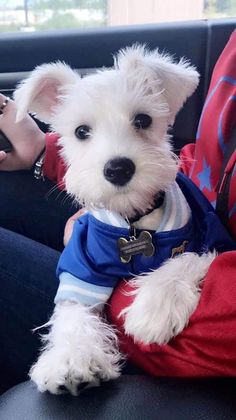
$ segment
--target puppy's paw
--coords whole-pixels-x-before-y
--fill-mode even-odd
[[[44,350],[35,365],[31,368],[30,377],[34,381],[41,392],[48,391],[54,394],[58,394],[63,392],[68,391],[73,395],[78,395],[82,389],[99,385],[100,381],[106,381],[117,378],[120,374],[122,356],[119,351],[117,338],[115,333],[111,326],[107,325],[101,317],[97,314],[93,313],[90,309],[74,303],[67,303],[63,304],[58,304],[52,317],[48,324],[51,328],[48,334],[43,337],[44,345]]]
[[[185,303],[180,301],[177,305],[172,305],[172,299],[163,291],[159,291],[159,296],[158,297],[140,288],[132,305],[123,312],[125,316],[125,321],[124,325],[126,334],[133,336],[134,340],[147,344],[155,343],[160,345],[168,343],[171,339],[183,330],[187,323],[189,318],[189,311],[186,311],[186,307]],[[193,302],[192,309],[197,305],[198,297],[196,297]]]
[[[125,309],[121,315],[125,315],[125,320],[124,325],[126,334],[133,336],[135,342],[141,342],[145,344],[149,344],[153,343],[160,344],[165,344],[175,335],[184,328],[186,320],[181,323],[180,320],[175,312],[174,308],[171,308],[169,297],[167,295],[164,291],[158,291],[159,295],[158,297],[144,286],[139,289],[133,302],[129,308]]]
[[[37,386],[39,391],[42,392],[48,391],[54,394],[60,394],[69,391],[73,395],[78,395],[80,390],[88,385],[93,386],[99,385],[99,379],[91,376],[89,377],[78,371],[78,366],[74,366],[74,361],[65,354],[58,353],[55,348],[42,353],[35,365],[32,366],[30,373],[30,378]]]
[[[36,384],[40,392],[48,391],[54,394],[60,394],[68,391],[73,395],[78,395],[83,389],[98,386],[101,381],[106,381],[117,378],[120,375],[118,366],[111,364],[106,354],[100,355],[99,361],[96,358],[96,354],[92,355],[89,349],[86,355],[78,354],[71,355],[64,353],[62,353],[56,349],[52,349],[42,353],[35,365],[31,368],[30,377]]]
[[[152,343],[163,344],[168,343],[172,338],[180,333],[188,323],[189,318],[194,311],[199,301],[200,291],[199,286],[216,254],[205,254],[202,256],[192,253],[186,253],[178,257],[169,260],[159,269],[144,276],[141,276],[134,280],[135,294],[135,299],[131,305],[120,313],[125,316],[124,328],[127,334],[133,336],[135,341],[139,341],[148,344]]]

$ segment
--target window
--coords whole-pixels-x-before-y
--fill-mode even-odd
[[[0,31],[30,31],[50,29],[82,28],[89,27],[120,25],[128,25],[146,23],[152,23],[172,21],[179,21],[195,19],[214,18],[224,18],[236,15],[236,0],[118,0],[0,0]]]

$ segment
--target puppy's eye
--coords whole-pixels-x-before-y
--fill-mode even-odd
[[[75,131],[75,134],[77,138],[81,140],[85,140],[90,137],[91,128],[89,126],[85,125],[80,125],[82,126],[77,127]]]
[[[134,127],[137,129],[147,129],[152,123],[152,117],[147,114],[138,114],[136,115],[135,116],[133,122]]]

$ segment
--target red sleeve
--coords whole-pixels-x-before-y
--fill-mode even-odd
[[[194,160],[195,148],[195,144],[193,143],[189,143],[191,144],[188,144],[181,149],[180,156],[180,163],[181,161],[180,169],[185,175],[189,177]]]
[[[234,31],[216,64],[213,72],[207,97],[201,115],[196,136],[196,143],[187,145],[182,149],[180,157],[182,162],[181,168],[202,191],[212,204],[215,207],[217,192],[217,188],[224,155],[232,130],[236,123],[236,32]],[[229,191],[229,223],[232,235],[236,238],[236,152],[233,156],[226,169],[227,171],[230,165],[235,167],[232,173]]]
[[[43,167],[44,176],[45,176],[57,184],[59,189],[64,189],[64,177],[66,170],[66,166],[60,154],[61,149],[58,143],[59,136],[55,133],[46,133],[46,152],[45,159]]]
[[[203,377],[208,376],[236,376],[236,281],[236,267],[235,263],[236,257],[236,251],[225,253],[217,257],[212,264],[205,279],[199,303],[196,310],[191,317],[188,327],[184,329],[182,333],[165,345],[160,346],[155,344],[147,345],[140,343],[135,343],[131,337],[125,335],[123,327],[123,319],[119,315],[121,310],[129,306],[134,298],[127,294],[132,291],[129,282],[125,281],[121,282],[114,292],[108,309],[111,322],[119,331],[122,350],[129,355],[129,359],[151,374],[157,376]]]

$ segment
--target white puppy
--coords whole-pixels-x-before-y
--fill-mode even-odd
[[[172,125],[179,110],[198,85],[199,76],[196,70],[183,59],[176,63],[168,56],[155,51],[150,52],[140,45],[120,51],[115,59],[114,68],[103,70],[82,78],[63,63],[48,64],[37,67],[29,78],[20,85],[15,94],[15,98],[18,105],[18,121],[28,111],[51,125],[53,131],[59,134],[62,153],[68,168],[65,177],[65,184],[68,192],[87,207],[92,217],[87,215],[84,222],[78,222],[78,228],[96,220],[96,226],[111,225],[116,234],[115,243],[119,243],[109,254],[109,250],[100,258],[99,239],[92,241],[91,253],[89,250],[89,234],[82,240],[82,247],[87,248],[93,263],[93,271],[98,265],[100,278],[104,265],[110,269],[114,278],[112,256],[118,259],[116,264],[126,267],[120,274],[127,277],[134,273],[135,296],[133,304],[123,312],[126,333],[145,343],[165,343],[183,330],[197,305],[199,297],[199,285],[215,255],[208,253],[201,255],[188,251],[189,238],[176,240],[168,259],[156,269],[154,258],[158,253],[158,244],[154,236],[173,231],[182,233],[191,221],[191,210],[176,180],[178,162],[171,149],[168,127]],[[32,367],[30,375],[40,391],[48,390],[57,394],[66,388],[75,396],[83,386],[96,386],[102,380],[108,380],[119,376],[122,357],[119,351],[115,331],[103,320],[101,308],[110,296],[115,283],[105,285],[91,279],[91,289],[81,276],[77,285],[73,271],[60,269],[59,276],[61,282],[56,300],[57,304],[53,315],[49,323],[50,331],[44,338],[45,346],[36,364]],[[145,239],[138,239],[135,229],[139,232],[147,230]],[[139,269],[135,269],[134,261],[138,261]],[[105,274],[109,279],[109,269]]]

